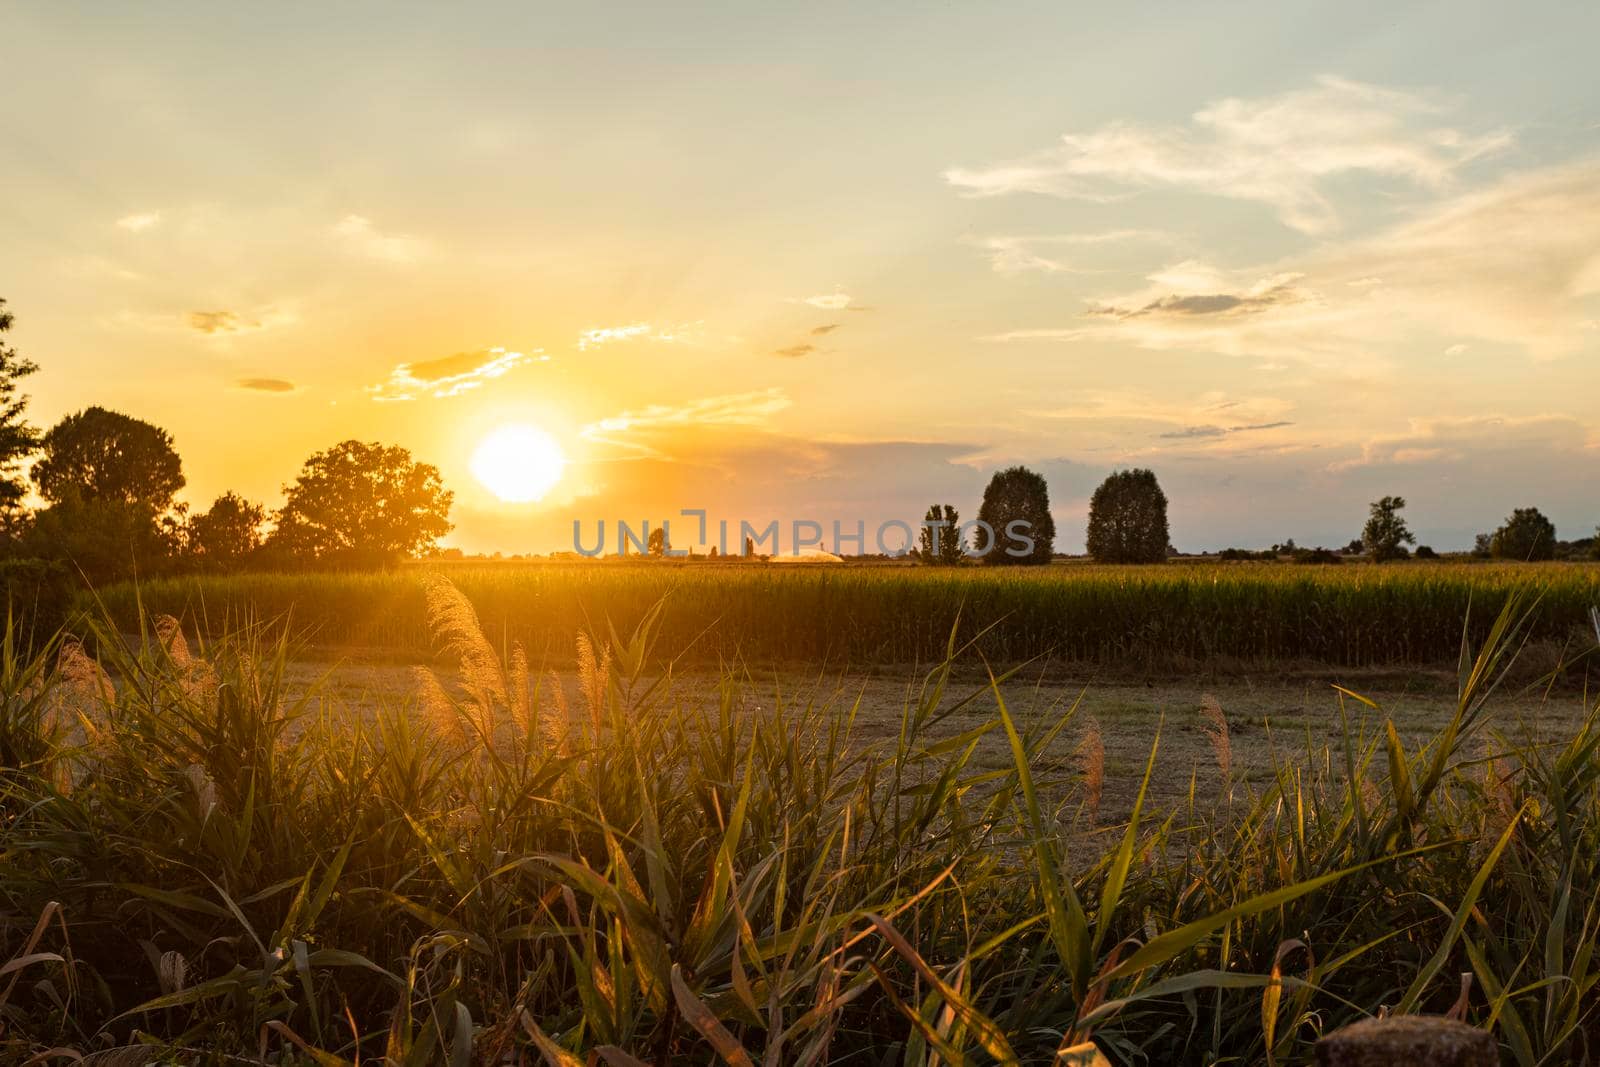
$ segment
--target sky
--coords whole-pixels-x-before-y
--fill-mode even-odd
[[[1149,466],[1163,482],[1179,549],[1348,542],[1379,495],[1401,494],[1418,538],[1442,550],[1466,547],[1519,506],[1540,506],[1566,539],[1590,535],[1600,514],[1600,6],[1442,3],[596,5],[484,4],[56,4],[0,7],[0,65],[8,74],[0,131],[0,291],[17,320],[8,340],[43,369],[28,381],[39,425],[97,403],[168,428],[183,458],[191,508],[231,489],[274,507],[306,456],[348,437],[401,445],[437,467],[456,496],[448,545],[508,553],[570,549],[574,522],[658,521],[703,508],[711,519],[879,525],[948,501],[970,519],[993,470],[1022,462],[1047,476],[1061,551],[1081,551],[1088,496],[1110,470]],[[501,501],[471,473],[477,445],[505,425],[542,428],[567,455],[560,481],[538,502]]]

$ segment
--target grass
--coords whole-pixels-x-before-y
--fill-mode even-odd
[[[1588,612],[1600,599],[1600,566],[1577,564],[1424,564],[1317,566],[1238,564],[1174,564],[1152,567],[1061,565],[1043,568],[918,568],[904,566],[593,564],[448,565],[442,569],[470,600],[494,640],[519,643],[536,662],[569,662],[577,633],[612,621],[627,629],[664,602],[658,652],[705,662],[800,663],[841,668],[939,662],[952,629],[991,661],[1013,663],[1038,657],[1131,669],[1308,663],[1360,668],[1452,664],[1469,619],[1471,639],[1479,643],[1506,602],[1520,590],[1535,589],[1543,602],[1533,638],[1557,648],[1589,632]],[[423,589],[433,567],[378,574],[273,574],[172,578],[107,590],[103,599],[124,626],[132,625],[140,609],[170,614],[209,631],[241,616],[290,618],[318,644],[423,653],[434,647]]]
[[[44,1062],[141,1044],[181,1062],[357,1063],[1043,1063],[1090,1042],[1117,1062],[1305,1063],[1319,1034],[1374,1011],[1450,1011],[1493,1032],[1511,1062],[1533,1065],[1593,1058],[1600,878],[1600,707],[1559,738],[1530,742],[1500,732],[1497,685],[1536,621],[1514,597],[1461,665],[1458,709],[1431,740],[1407,744],[1352,693],[1330,709],[1348,722],[1336,744],[1286,753],[1262,781],[1228,773],[1226,717],[1208,716],[1219,766],[1171,811],[1136,802],[1127,822],[1100,821],[1095,747],[1050,770],[1039,757],[1079,713],[1019,721],[1007,703],[1008,677],[958,692],[951,667],[975,653],[950,639],[885,743],[860,744],[852,705],[769,702],[752,712],[750,678],[731,669],[712,699],[687,701],[661,663],[668,613],[648,611],[627,638],[587,634],[582,695],[574,702],[532,673],[519,649],[486,640],[465,597],[438,580],[426,591],[434,639],[460,670],[458,685],[421,672],[415,698],[372,715],[351,715],[316,690],[290,697],[282,682],[292,649],[281,635],[246,626],[190,647],[172,618],[147,617],[130,647],[107,620],[29,656],[8,630],[0,658],[0,1059]],[[971,757],[986,736],[1002,737],[1011,761],[979,769]]]

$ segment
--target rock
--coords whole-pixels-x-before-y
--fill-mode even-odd
[[[1498,1067],[1500,1060],[1497,1044],[1489,1032],[1440,1016],[1411,1015],[1364,1020],[1343,1028],[1321,1039],[1315,1047],[1316,1062],[1321,1067]]]

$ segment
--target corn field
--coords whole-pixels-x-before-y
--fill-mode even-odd
[[[1540,600],[1533,637],[1560,645],[1590,633],[1588,610],[1600,600],[1600,565],[1432,564],[1309,566],[1278,564],[1181,564],[1127,567],[1070,564],[1039,568],[921,568],[901,566],[607,564],[451,564],[374,574],[264,574],[166,579],[104,591],[104,603],[125,626],[143,609],[168,614],[209,632],[242,618],[284,620],[314,644],[428,654],[432,641],[423,589],[429,573],[446,573],[473,604],[485,629],[498,644],[519,643],[537,663],[570,663],[575,636],[586,628],[627,630],[662,603],[661,655],[707,662],[800,663],[838,668],[938,662],[952,630],[990,661],[1012,663],[1037,657],[1095,665],[1184,668],[1225,663],[1260,665],[1299,661],[1347,667],[1452,664],[1464,634],[1479,642],[1512,593],[1531,590]]]
[[[785,703],[731,670],[711,696],[686,697],[660,668],[669,615],[648,609],[626,637],[590,630],[574,646],[582,677],[576,700],[543,680],[519,646],[500,652],[455,587],[434,578],[419,595],[452,674],[419,669],[415,695],[371,714],[350,712],[330,692],[287,690],[283,670],[295,652],[281,633],[250,625],[190,643],[174,617],[141,616],[131,642],[103,615],[27,654],[9,627],[0,653],[0,1060],[7,1062],[545,1065],[1079,1063],[1308,1063],[1318,1035],[1372,1013],[1446,1012],[1489,1031],[1517,1065],[1595,1062],[1600,901],[1600,707],[1589,706],[1563,735],[1526,738],[1494,712],[1501,685],[1533,621],[1515,596],[1460,659],[1458,706],[1438,735],[1411,747],[1357,694],[1330,692],[1329,712],[1345,724],[1338,743],[1297,750],[1291,737],[1269,776],[1238,781],[1228,763],[1224,709],[1206,709],[1219,756],[1175,811],[1145,810],[1142,787],[1129,819],[1103,823],[1095,810],[1100,768],[1041,759],[1074,725],[1076,709],[1020,720],[1007,702],[1007,673],[961,689],[952,668],[975,653],[948,634],[939,663],[908,691],[899,730],[884,742],[861,743],[851,703]],[[981,770],[971,756],[987,735],[1004,739],[1010,765]]]

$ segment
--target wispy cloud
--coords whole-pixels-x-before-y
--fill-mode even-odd
[[[662,343],[694,343],[697,337],[696,330],[701,325],[699,321],[671,326],[659,327],[647,322],[634,323],[620,326],[589,328],[580,333],[577,347],[581,351],[607,344],[636,340],[643,340]]]
[[[132,232],[139,232],[153,228],[161,222],[162,217],[159,212],[147,212],[127,215],[116,220],[115,225],[120,228]]]
[[[213,311],[192,311],[187,314],[187,322],[191,329],[206,335],[233,334],[256,331],[262,328],[261,320],[245,316],[230,310],[217,310]]]
[[[765,390],[715,396],[675,405],[652,405],[599,420],[585,427],[581,433],[585,438],[616,441],[618,435],[667,427],[712,426],[757,426],[792,405],[786,394],[779,386]]]
[[[801,358],[811,354],[816,351],[816,346],[808,343],[804,343],[775,349],[773,355],[785,358]]]
[[[1194,439],[1215,439],[1237,434],[1278,429],[1294,425],[1292,421],[1281,420],[1267,423],[1227,426],[1207,425],[1187,426],[1181,429],[1157,434],[1158,438],[1179,440]]]
[[[835,323],[816,326],[809,331],[812,336],[824,336],[840,328],[841,324]]]
[[[1173,243],[1173,237],[1161,230],[1141,229],[1124,229],[1097,233],[994,236],[978,242],[987,254],[992,269],[998,273],[1011,274],[1034,271],[1048,273],[1096,273],[1098,269],[1070,262],[1056,249],[1079,249],[1116,244],[1149,243]]]
[[[355,214],[343,216],[332,228],[332,233],[350,250],[366,257],[394,264],[412,264],[424,258],[430,252],[427,242],[415,236],[381,231],[368,217]]]
[[[1242,291],[1170,293],[1132,305],[1092,304],[1087,314],[1118,319],[1128,319],[1152,316],[1180,317],[1201,316],[1242,316],[1262,313],[1274,308],[1308,299],[1308,294],[1297,285],[1302,275],[1288,274],[1265,279]]]
[[[825,310],[843,310],[852,308],[853,300],[852,296],[841,291],[836,291],[832,293],[805,297],[790,298],[790,303],[798,303]]]
[[[274,394],[286,394],[296,392],[297,388],[294,382],[277,378],[256,377],[239,379],[234,383],[234,387],[241,390]]]
[[[1165,187],[1263,203],[1273,208],[1284,224],[1306,233],[1325,233],[1337,227],[1340,217],[1323,190],[1329,179],[1360,173],[1395,179],[1430,189],[1444,188],[1462,165],[1506,146],[1512,138],[1502,130],[1471,135],[1437,121],[1444,108],[1428,96],[1324,76],[1313,87],[1259,99],[1224,98],[1194,113],[1188,126],[1155,127],[1119,121],[1088,132],[1063,134],[1059,145],[1021,159],[984,167],[957,167],[945,171],[945,180],[971,197],[1029,193],[1099,201],[1113,200],[1144,189]]]
[[[531,355],[494,347],[460,353],[432,360],[396,365],[385,382],[366,388],[373,399],[382,402],[412,401],[421,398],[441,398],[452,397],[476,389],[526,363],[547,361],[548,357],[536,350]]]

